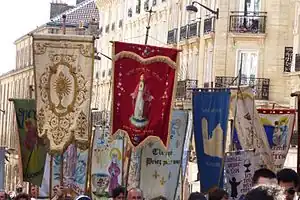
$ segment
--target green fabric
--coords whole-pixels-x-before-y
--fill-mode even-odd
[[[19,133],[20,150],[22,163],[23,173],[23,181],[29,182],[40,187],[42,182],[44,173],[45,162],[46,158],[46,149],[42,139],[39,138],[37,133],[36,118],[36,104],[35,100],[31,99],[13,99],[14,104],[16,113],[16,117]]]

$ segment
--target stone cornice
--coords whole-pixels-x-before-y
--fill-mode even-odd
[[[33,71],[33,66],[28,66],[30,67],[27,67],[15,70],[12,70],[4,74],[0,75],[0,81],[5,81],[3,80],[7,79],[11,78],[11,76],[19,75],[20,74],[31,71],[32,69]]]

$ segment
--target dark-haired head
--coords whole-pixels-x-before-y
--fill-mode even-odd
[[[246,194],[245,199],[246,200],[285,200],[284,192],[281,187],[274,185],[260,185],[253,188]]]
[[[277,173],[277,177],[278,183],[281,187],[285,189],[286,198],[287,200],[294,199],[295,194],[297,190],[299,183],[299,179],[298,175],[295,171],[291,169],[286,168],[281,170]]]
[[[14,199],[15,200],[30,200],[31,199],[29,195],[25,193],[21,193],[17,195]]]
[[[254,173],[252,180],[253,185],[266,184],[276,184],[276,174],[272,171],[266,168],[263,168],[256,170]]]
[[[207,200],[205,196],[202,194],[198,192],[195,192],[191,193],[188,199],[189,200]]]
[[[212,189],[210,192],[209,190],[208,196],[208,200],[217,200],[228,199],[229,195],[228,194],[225,190],[219,188],[216,188]]]
[[[126,189],[124,187],[120,186],[112,190],[112,198],[115,199],[119,199],[117,200],[121,199],[125,199],[126,193]]]

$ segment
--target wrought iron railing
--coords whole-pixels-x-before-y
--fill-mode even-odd
[[[187,79],[186,80],[180,81],[177,82],[176,100],[183,101],[187,100],[190,101],[192,100],[192,89],[198,88],[197,87],[198,80]]]
[[[266,25],[266,12],[246,12],[248,13],[240,12],[231,12],[229,30],[230,32],[247,33],[265,33]]]
[[[168,31],[167,42],[169,44],[173,44],[177,43],[177,34],[178,30],[176,27],[175,29],[171,29],[173,30]]]
[[[270,79],[262,78],[242,77],[241,82],[241,86],[249,86],[253,88],[255,93],[255,98],[259,100],[269,100],[269,95]],[[222,87],[237,86],[239,81],[238,78],[234,77],[220,76],[216,76],[215,85],[215,87]]]
[[[199,22],[190,23],[188,26],[187,38],[190,38],[200,36],[200,22],[201,24],[200,20]]]
[[[211,18],[204,19],[204,34],[207,34],[215,31],[215,17],[209,17]]]
[[[187,28],[188,27],[186,24],[185,26],[181,26],[180,29],[180,33],[179,40],[181,41],[187,39],[187,31],[188,33]]]

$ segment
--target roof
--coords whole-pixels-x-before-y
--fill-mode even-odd
[[[62,16],[66,14],[66,27],[77,27],[81,21],[86,28],[88,24],[93,18],[98,22],[100,17],[99,16],[99,12],[94,1],[95,0],[86,0],[81,3],[77,5],[73,8],[66,11],[55,17],[50,19],[50,21],[38,27],[32,31],[24,35],[16,40],[15,43],[18,41],[22,40],[22,39],[30,34],[34,33],[42,28],[47,27],[63,26],[62,25],[63,21]]]
[[[62,15],[66,15],[66,24],[72,25],[78,25],[80,21],[81,22],[85,24],[88,24],[93,18],[97,21],[99,21],[99,12],[94,1],[95,0],[86,0],[79,4],[74,8],[66,11],[59,15],[51,19],[51,22],[63,23]]]

